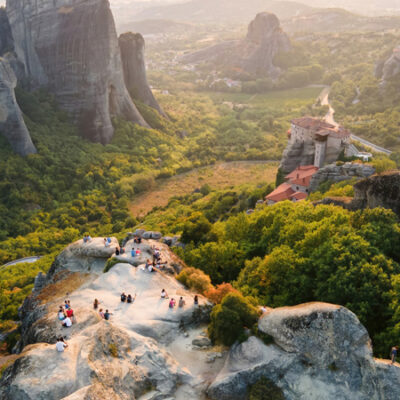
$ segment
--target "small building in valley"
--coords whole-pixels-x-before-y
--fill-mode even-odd
[[[285,176],[285,182],[280,185],[272,192],[266,196],[265,201],[268,205],[271,205],[281,201],[288,200],[295,202],[303,200],[307,197],[309,192],[309,188],[312,176],[317,172],[319,168],[313,165],[307,165],[305,166],[300,166],[293,171],[289,174]]]

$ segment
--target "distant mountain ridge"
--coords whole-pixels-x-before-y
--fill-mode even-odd
[[[256,13],[267,11],[276,14],[279,19],[284,19],[292,17],[311,10],[309,6],[297,2],[291,1],[261,0],[249,0],[245,2],[241,0],[192,0],[190,2],[147,8],[133,16],[133,20],[162,19],[172,20],[182,22],[196,22],[200,23],[221,22],[233,23],[247,21],[253,18]]]

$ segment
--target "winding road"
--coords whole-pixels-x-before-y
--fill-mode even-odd
[[[325,87],[320,94],[318,98],[320,101],[321,105],[326,105],[330,107],[327,113],[324,118],[325,121],[332,125],[336,126],[340,125],[335,121],[334,116],[335,111],[329,101],[330,87]],[[358,142],[372,149],[374,152],[381,153],[388,155],[392,154],[392,151],[389,150],[370,142],[367,140],[353,134],[352,133],[350,137],[352,141]],[[358,94],[359,96],[359,91]]]
[[[40,256],[30,256],[32,257],[27,257],[9,262],[1,266],[0,265],[0,269],[9,266],[16,265],[22,263],[33,263],[37,261],[42,257]]]

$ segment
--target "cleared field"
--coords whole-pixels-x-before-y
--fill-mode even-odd
[[[206,183],[213,189],[220,189],[245,184],[269,183],[274,182],[278,166],[278,163],[274,162],[243,161],[239,162],[220,163],[212,166],[197,169],[166,179],[157,181],[157,185],[155,189],[149,192],[141,194],[134,199],[130,206],[130,210],[134,216],[144,216],[156,206],[166,206],[171,197],[189,194]]]

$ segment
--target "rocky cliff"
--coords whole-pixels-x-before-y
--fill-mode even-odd
[[[17,79],[10,62],[6,59],[0,57],[0,131],[6,138],[9,142],[13,150],[20,155],[25,156],[36,152],[35,146],[33,144],[29,133],[23,119],[22,113],[17,103],[14,90],[17,84]]]
[[[342,307],[324,303],[311,303],[298,306],[279,308],[266,312],[259,322],[259,330],[271,338],[272,344],[266,345],[259,339],[251,337],[244,343],[235,345],[231,350],[224,368],[208,389],[211,399],[226,400],[238,400],[245,399],[248,386],[254,384],[262,377],[266,377],[280,389],[283,398],[287,400],[364,400],[379,399],[392,400],[400,398],[400,368],[391,365],[387,362],[373,359],[370,340],[367,332],[353,313]]]
[[[16,54],[24,66],[27,79],[31,88],[44,87],[54,94],[61,107],[72,115],[79,126],[83,136],[93,141],[108,143],[114,134],[110,117],[119,115],[131,121],[146,126],[146,123],[134,105],[124,84],[120,52],[113,17],[107,0],[80,0],[72,2],[68,0],[59,1],[45,0],[39,2],[27,0],[8,0],[6,9],[12,32]]]
[[[278,52],[290,50],[290,42],[288,36],[282,31],[278,18],[273,14],[264,12],[258,14],[254,20],[249,25],[247,35],[245,39],[236,41],[227,41],[191,54],[186,55],[182,57],[182,61],[186,63],[205,63],[214,64],[225,70],[231,70],[232,74],[234,70],[256,76],[268,76],[275,80],[280,75],[280,69],[273,64],[273,59]]]
[[[400,217],[400,171],[389,171],[382,174],[378,174],[372,175],[365,179],[361,180],[354,185],[354,198],[328,197],[316,203],[317,204],[333,204],[353,211],[368,208],[382,207],[388,209],[390,209]]]
[[[125,84],[132,97],[157,110],[161,115],[166,116],[156,100],[148,84],[146,74],[145,59],[144,55],[145,43],[143,36],[139,33],[126,33],[119,36],[119,44],[121,52],[122,64]]]
[[[383,85],[385,85],[387,81],[394,77],[400,73],[400,46],[396,46],[398,47],[394,48],[392,53],[388,59],[378,62],[375,73],[377,77],[381,79]]]
[[[356,163],[347,162],[343,164],[330,164],[326,166],[319,169],[312,177],[310,183],[310,191],[316,191],[321,183],[328,181],[335,183],[355,178],[362,179],[370,176],[375,173],[375,169],[371,165]]]

